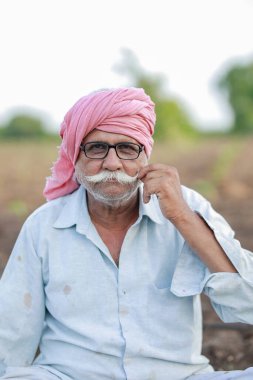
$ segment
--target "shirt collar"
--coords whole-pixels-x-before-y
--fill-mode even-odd
[[[164,217],[160,209],[158,200],[156,196],[157,195],[152,195],[149,202],[144,204],[143,199],[143,185],[141,185],[139,189],[140,198],[139,213],[139,217],[142,218],[142,216],[146,216],[152,220],[154,222],[159,224],[163,224],[164,220]]]
[[[91,222],[90,216],[87,207],[86,196],[85,189],[81,185],[75,192],[62,198],[64,202],[65,201],[62,209],[58,217],[53,226],[53,227],[58,228],[68,228],[76,225],[79,229],[83,231],[87,229]]]
[[[77,230],[83,233],[90,227],[91,221],[87,206],[86,197],[86,192],[83,186],[80,186],[76,191],[71,194],[63,197],[64,205],[58,217],[53,226],[53,227],[58,228],[68,228],[77,225]],[[148,204],[143,203],[143,185],[139,189],[140,196],[139,215],[139,220],[141,220],[143,216],[146,216],[156,223],[161,224],[163,223],[164,218],[160,210],[159,204],[156,196],[152,195],[150,200]]]

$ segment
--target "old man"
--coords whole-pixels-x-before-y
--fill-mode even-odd
[[[244,371],[214,372],[207,358],[201,355],[202,328],[200,296],[202,291],[208,295],[217,314],[226,322],[238,322],[253,323],[253,255],[241,247],[226,221],[214,211],[209,202],[196,192],[181,185],[177,169],[163,164],[149,164],[155,121],[154,104],[141,88],[121,88],[95,92],[80,99],[67,113],[61,126],[62,143],[59,152],[59,156],[47,181],[44,193],[48,202],[33,213],[25,222],[0,282],[0,378],[26,380],[166,380],[253,379],[253,367]]]

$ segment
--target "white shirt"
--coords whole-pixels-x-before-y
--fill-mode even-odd
[[[35,211],[25,222],[0,282],[0,373],[4,373],[6,366],[28,366],[33,362],[38,344],[41,352],[34,363],[65,379],[86,380],[182,380],[194,373],[204,373],[212,371],[207,358],[201,355],[202,335],[202,320],[199,294],[203,291],[209,296],[217,313],[223,321],[253,323],[253,254],[241,248],[231,229],[222,217],[215,212],[204,198],[192,190],[183,187],[183,194],[189,206],[203,217],[214,232],[217,239],[239,273],[211,273],[191,249],[171,222],[163,217],[157,199],[153,195],[148,205],[140,201],[139,218],[128,231],[123,243],[118,268],[91,221],[87,208],[84,188],[80,187],[76,192],[47,203]]]

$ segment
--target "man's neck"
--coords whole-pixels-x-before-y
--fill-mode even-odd
[[[96,200],[91,194],[87,192],[87,203],[90,216],[93,223],[97,224],[108,229],[119,230],[128,229],[137,219],[139,215],[139,192],[137,192],[132,198],[125,202],[118,202],[114,205],[109,205],[103,202]]]

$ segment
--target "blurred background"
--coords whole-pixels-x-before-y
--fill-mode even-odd
[[[116,0],[2,0],[0,4],[0,41],[1,45],[0,82],[0,275],[4,268],[21,226],[28,214],[45,201],[42,195],[46,177],[50,175],[50,168],[57,157],[57,147],[60,143],[58,130],[65,113],[81,96],[98,89],[111,87],[132,86],[143,87],[156,103],[157,122],[155,136],[155,144],[151,161],[168,163],[177,167],[183,184],[194,188],[208,198],[219,212],[223,214],[236,232],[236,236],[245,248],[253,250],[253,79],[253,0],[130,0],[126,1]],[[240,324],[224,325],[213,312],[207,299],[203,296],[204,334],[203,351],[217,370],[243,369],[253,365],[253,330],[251,326]]]

